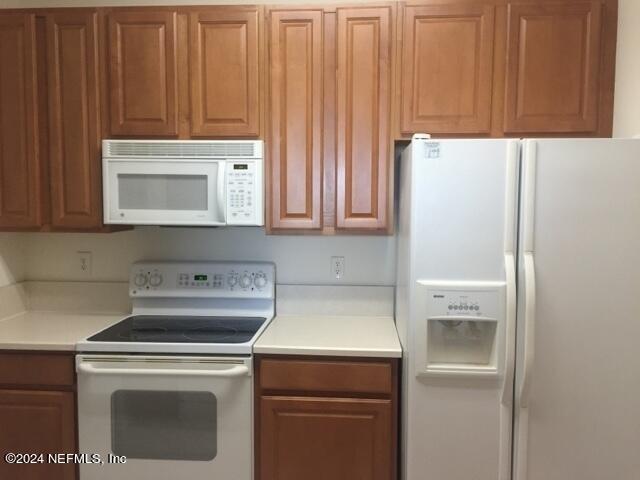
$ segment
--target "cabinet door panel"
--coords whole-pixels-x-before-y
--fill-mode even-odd
[[[97,39],[97,13],[50,13],[47,20],[48,74],[50,154],[51,208],[51,223],[54,228],[98,228],[101,224],[101,174],[98,93]]]
[[[364,480],[388,480],[394,478],[391,400],[287,397],[264,397],[260,398],[260,461],[259,470],[260,480],[322,480],[326,479],[345,480],[359,479]]]
[[[270,230],[285,229],[317,229],[321,228],[322,191],[323,89],[322,32],[323,12],[319,10],[297,11],[272,11],[270,15],[270,112],[269,173],[267,181],[269,204],[267,217]]]
[[[259,136],[259,54],[258,33],[259,11],[254,9],[241,11],[223,10],[213,13],[192,13],[190,23],[190,45],[192,119],[191,134],[195,136]]]
[[[583,3],[509,5],[508,52],[505,109],[505,132],[593,132],[597,129],[598,101],[598,87],[601,28],[601,6],[599,2]]]
[[[387,226],[391,152],[390,143],[390,113],[393,17],[392,7],[373,8],[337,8],[337,94],[336,223],[337,228],[383,229]]]
[[[177,16],[175,12],[137,12],[122,11],[109,13],[108,22],[110,58],[110,80],[111,134],[116,135],[157,135],[172,136],[177,134],[177,73],[176,30]]]
[[[21,14],[5,14],[0,17],[0,93],[0,227],[9,228],[19,228],[40,227],[42,220],[40,182],[40,161],[38,153],[37,92],[36,71],[35,32],[35,20],[33,15]]]
[[[494,6],[472,5],[450,5],[446,6],[406,6],[404,17],[402,69],[402,133],[424,132],[429,133],[486,133],[490,129],[494,28]]]
[[[4,456],[7,452],[36,453],[76,453],[75,420],[75,409],[74,394],[71,392],[0,390],[0,455]],[[54,480],[72,480],[76,478],[76,467],[73,463],[65,464],[48,463],[25,465],[12,465],[2,461],[0,465],[0,478],[6,479],[37,480],[41,479]]]

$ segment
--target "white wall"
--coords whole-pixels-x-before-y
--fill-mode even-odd
[[[26,234],[10,233],[0,233],[0,287],[12,284],[23,280],[25,276],[25,252],[24,243]]]
[[[617,49],[617,58],[613,134],[617,137],[625,137],[640,135],[640,0],[619,0],[618,44]]]
[[[395,238],[386,236],[266,236],[262,228],[249,227],[239,228],[170,228],[144,227],[135,230],[109,234],[30,234],[26,236],[25,275],[28,280],[81,280],[85,279],[80,273],[76,251],[92,251],[92,276],[88,279],[98,281],[127,281],[129,267],[132,262],[144,259],[245,260],[266,260],[276,262],[278,283],[295,284],[332,284],[395,285]],[[345,256],[345,276],[337,282],[330,274],[330,256]]]

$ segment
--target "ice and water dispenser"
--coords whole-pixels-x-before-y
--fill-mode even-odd
[[[505,284],[498,282],[418,282],[420,292],[418,296],[422,305],[415,334],[416,348],[416,373],[420,376],[436,375],[441,376],[455,375],[496,376],[500,374],[502,336],[504,328]]]

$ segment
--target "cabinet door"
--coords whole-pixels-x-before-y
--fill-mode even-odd
[[[337,136],[336,177],[336,228],[383,229],[387,227],[391,176],[390,115],[392,48],[394,13],[392,6],[372,8],[337,8]]]
[[[432,133],[486,133],[490,130],[494,27],[494,5],[447,5],[443,6],[406,6],[404,16],[402,63],[401,116],[402,133],[408,134],[417,132]]]
[[[33,15],[25,14],[1,14],[0,19],[0,210],[0,228],[19,228],[40,227],[42,220],[41,201],[40,162],[38,151],[37,93],[35,38],[35,20]]]
[[[51,210],[51,223],[54,228],[99,228],[102,223],[102,205],[98,91],[97,40],[97,16],[96,12],[78,13],[61,12],[47,15],[48,76],[50,154]]]
[[[259,77],[259,9],[245,10],[222,8],[219,11],[192,13],[190,20],[190,37],[191,93],[192,110],[191,131],[192,136],[258,136],[260,120]]]
[[[269,53],[270,101],[268,174],[267,181],[268,197],[267,218],[269,230],[288,229],[321,229],[322,195],[323,90],[323,47],[322,43],[323,21],[323,10],[301,10],[297,11],[274,11],[270,12]]]
[[[169,11],[153,12],[112,11],[108,16],[109,46],[111,135],[144,135],[177,136],[177,47],[176,33],[177,13]]]
[[[601,27],[601,6],[599,2],[585,3],[543,4],[510,5],[505,110],[505,132],[593,132],[597,129]]]
[[[393,461],[393,452],[391,400],[288,397],[276,397],[262,396],[260,403],[259,462],[258,471],[260,480],[354,480],[389,480],[395,478],[395,465]]]
[[[0,478],[27,480],[72,480],[76,478],[76,467],[73,463],[67,464],[57,464],[47,463],[46,454],[51,453],[76,453],[76,435],[74,394],[71,392],[0,390],[0,454],[3,458],[6,453],[45,453],[44,463],[24,465],[12,465],[0,460]]]

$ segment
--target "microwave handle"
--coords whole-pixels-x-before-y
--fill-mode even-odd
[[[225,174],[226,168],[226,162],[223,161],[218,163],[217,180],[217,200],[218,212],[222,222],[226,223],[226,194],[225,196],[226,178]]]

